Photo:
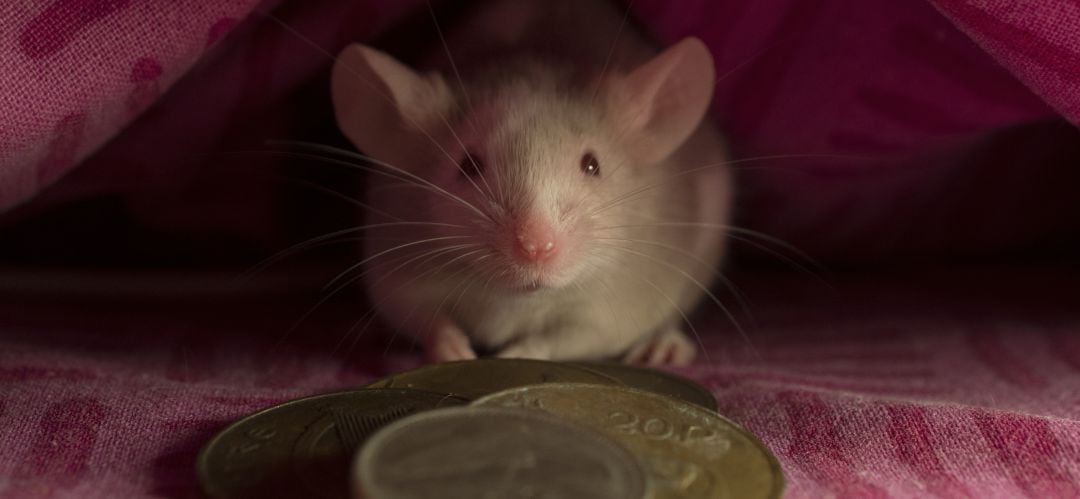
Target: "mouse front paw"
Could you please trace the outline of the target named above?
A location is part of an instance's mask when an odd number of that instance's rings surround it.
[[[629,364],[686,366],[690,364],[696,356],[697,346],[681,331],[674,328],[666,328],[644,339],[633,346],[625,355],[622,360]]]
[[[429,361],[436,363],[463,360],[468,360],[478,358],[468,338],[461,329],[449,321],[445,321],[433,328],[425,337],[424,348]]]

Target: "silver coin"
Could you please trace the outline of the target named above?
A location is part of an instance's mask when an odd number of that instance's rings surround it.
[[[417,414],[389,425],[371,437],[356,459],[352,475],[354,496],[369,499],[473,498],[477,499],[574,498],[623,499],[647,497],[648,485],[645,472],[632,454],[609,438],[585,428],[536,411],[493,407],[455,407]]]

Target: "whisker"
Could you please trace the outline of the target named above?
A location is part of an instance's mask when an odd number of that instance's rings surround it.
[[[791,34],[771,43],[767,46],[758,51],[743,61],[737,64],[721,75],[716,78],[716,84],[718,85],[736,72],[759,58],[769,51],[786,42],[795,38],[795,34]]]
[[[681,316],[684,322],[691,331],[700,350],[707,363],[713,365],[703,341],[695,326],[690,321],[687,315],[678,304],[665,293],[654,283],[648,279],[633,273],[627,273],[648,285],[673,306],[678,314]],[[663,322],[660,326],[663,327]]]
[[[304,179],[289,177],[283,177],[288,181],[317,191],[330,196],[347,202],[384,217],[398,221],[405,221],[398,217],[376,208],[355,198],[335,190]]]
[[[732,232],[748,236],[753,236],[765,241],[773,244],[792,252],[797,256],[816,268],[821,272],[826,273],[827,269],[808,254],[792,244],[777,237],[757,231],[752,230],[735,226],[730,226],[727,230],[730,234]]]
[[[277,346],[281,346],[292,333],[312,314],[325,303],[352,284],[366,275],[376,267],[384,265],[389,265],[401,260],[409,259],[388,272],[380,279],[376,283],[380,282],[389,275],[420,259],[425,259],[417,265],[423,266],[432,259],[461,248],[456,247],[440,248],[432,250],[423,250],[407,255],[400,256],[389,262],[376,262],[361,272],[334,288],[327,291],[335,281],[339,280],[345,273],[340,274],[329,283],[323,287],[321,298],[311,307],[287,330],[278,339]]]
[[[324,289],[323,296],[303,314],[282,334],[278,338],[275,344],[275,348],[280,348],[291,335],[298,328],[315,312],[325,303],[335,296],[340,291],[346,288],[343,286],[332,291],[326,294]],[[405,255],[396,258],[398,260],[410,257],[411,255]],[[371,267],[362,273],[361,277],[371,271]],[[373,264],[377,266],[384,262]],[[386,262],[389,264],[393,262]]]
[[[464,295],[465,291],[463,291],[455,302],[452,306],[450,310],[451,315],[456,311],[459,304]],[[485,259],[490,258],[491,254],[485,254],[471,261],[474,266]],[[485,283],[485,285],[489,284],[494,279],[494,275],[488,277],[488,279]],[[476,281],[475,279],[471,280],[475,283]]]
[[[621,247],[617,245],[607,245],[611,248],[644,258],[656,263],[663,265],[675,271],[697,286],[724,314],[732,324],[746,343],[755,353],[757,353],[747,333],[727,307],[705,286],[698,280],[677,266],[664,261],[647,254]]]
[[[810,265],[816,268],[818,272],[828,273],[827,269],[808,254],[791,244],[779,238],[761,232],[730,225],[698,222],[662,221],[653,223],[639,224],[629,224],[608,226],[593,228],[598,231],[625,228],[679,227],[713,229],[725,231],[730,238],[747,243],[778,258],[801,270],[810,274],[828,284],[820,275],[789,257],[780,253],[749,238],[732,235],[732,233],[756,237],[790,251]]]
[[[241,274],[237,278],[240,282],[250,279],[255,275],[283,259],[302,251],[326,244],[333,244],[357,240],[361,238],[335,239],[341,236],[376,228],[413,225],[418,226],[437,226],[455,228],[467,228],[459,225],[426,222],[402,221],[363,225],[340,230],[312,238],[293,245],[272,255]]]
[[[703,266],[708,270],[726,287],[730,290],[739,304],[742,310],[750,319],[752,323],[757,323],[754,319],[747,299],[745,295],[734,283],[711,264],[690,252],[674,246],[636,238],[623,238],[597,237],[596,240],[608,240],[642,244],[659,248],[677,253],[690,258]]]
[[[359,262],[350,266],[341,273],[339,277],[347,274],[357,269],[362,267],[369,262],[383,255],[409,247],[432,242],[455,239],[464,239],[472,237],[470,236],[444,236],[440,237],[424,239],[398,245],[376,253],[363,259]],[[324,288],[331,286],[339,279],[335,278],[334,280],[327,284]]]
[[[363,323],[363,327],[359,330],[349,345],[347,352],[351,352],[354,349],[360,338],[374,320],[379,306],[383,304],[388,299],[402,289],[423,278],[436,274],[447,265],[445,264],[436,268],[431,268],[398,285],[377,302],[373,304],[368,313],[366,313],[356,322],[352,326],[335,346],[334,351],[338,350],[348,336],[352,335],[358,326]],[[375,284],[381,282],[395,272],[403,268],[407,263],[394,268],[374,283]],[[398,332],[395,328],[390,339],[391,342]],[[460,255],[454,259],[460,259]],[[364,316],[368,317],[365,322]]]
[[[601,175],[600,182],[602,186],[610,178],[614,177],[616,173],[629,163],[625,158],[613,167]]]
[[[837,159],[852,159],[871,160],[872,158],[862,156],[829,154],[783,154],[753,157],[712,163],[678,172],[658,182],[637,188],[627,193],[617,196],[612,200],[598,207],[589,213],[590,216],[595,215],[612,207],[622,203],[636,195],[659,187],[675,180],[683,176],[709,169],[756,161],[788,159],[812,159],[816,158]]]
[[[619,41],[633,6],[634,0],[629,0],[621,21],[614,38],[610,45],[597,81],[597,86],[594,90],[591,99],[594,104],[601,88],[603,79],[606,74]]]
[[[376,174],[400,181],[411,183],[414,187],[424,189],[455,201],[482,216],[490,219],[489,215],[470,203],[427,180],[386,163],[380,162],[369,157],[338,149],[333,152],[343,155],[347,153],[355,154],[364,160],[394,170],[389,172],[343,159],[324,156],[310,152],[304,152],[269,150],[239,150],[223,151],[216,153],[223,156],[253,154],[265,154],[313,160],[347,167],[370,173]],[[308,148],[314,148],[322,145],[313,143],[300,142],[290,144]],[[284,145],[291,145],[286,141],[267,141],[268,144],[282,143]],[[324,146],[332,150],[337,149],[330,146]],[[393,174],[400,171],[400,175]]]
[[[433,314],[426,327],[420,330],[420,334],[429,335],[434,332],[432,325],[438,314],[438,307],[435,314]],[[467,291],[468,287],[467,287],[458,296],[450,310],[446,315],[450,318],[452,318],[462,298]],[[478,262],[482,261],[490,256],[490,254],[484,254],[472,261],[474,265]],[[495,275],[491,275],[485,282],[485,290],[487,289],[487,285],[495,278]],[[415,340],[410,346],[409,353],[412,353],[417,343]],[[477,279],[467,279],[475,283]],[[422,341],[426,340],[423,338],[417,338]],[[441,303],[439,308],[441,308]]]
[[[430,334],[433,332],[432,325],[441,313],[446,302],[454,293],[459,288],[465,285],[462,289],[450,310],[446,315],[452,316],[462,298],[468,290],[478,280],[467,277],[447,292],[441,301],[435,308],[425,327],[420,330],[422,334]],[[460,274],[469,268],[463,267],[443,281],[455,278]],[[480,261],[491,255],[483,255],[473,262]]]
[[[463,97],[469,109],[473,108],[470,95],[466,89],[462,78],[444,35],[430,0],[426,0],[426,5],[440,41],[456,79]],[[468,158],[474,168],[479,168],[475,160],[468,152],[467,148],[446,117],[440,113],[444,124],[457,143],[461,146],[463,152]],[[493,192],[485,177],[481,175],[481,180],[487,189],[486,193],[482,191],[473,179],[464,170],[459,164],[455,162],[456,167],[480,194],[486,196],[489,200],[493,198]],[[477,127],[474,121],[470,120],[470,126],[476,131]]]
[[[618,296],[604,279],[598,278],[596,280],[604,289],[607,293],[601,295],[602,298],[606,303],[616,325],[618,328],[618,321],[616,318],[618,314],[616,314],[613,304],[609,298]],[[639,331],[644,330],[639,320],[631,314],[626,314],[630,316],[630,319]]]
[[[459,196],[453,194],[431,181],[398,167],[363,154],[346,150],[332,146],[302,141],[284,140],[266,141],[270,146],[277,145],[298,147],[330,154],[334,154],[356,160],[364,161],[388,169],[394,173],[405,176],[405,178],[374,168],[364,165],[331,157],[321,156],[311,153],[287,151],[259,151],[257,152],[273,153],[311,159],[315,159],[335,164],[339,164],[371,173],[375,173],[399,180],[411,179],[422,185],[429,187],[431,191],[458,202],[486,219],[491,219],[490,215]]]
[[[269,18],[305,43],[336,63],[340,62],[338,57],[330,53],[283,21],[270,13],[257,9],[256,11]],[[452,164],[457,164],[453,156],[425,129],[411,116],[403,116],[407,121],[426,138],[445,156],[449,159]],[[392,105],[395,103],[393,98],[372,82],[365,79],[353,68],[348,66],[343,66],[347,71],[374,90],[379,96]],[[449,128],[448,118],[441,110],[436,110],[437,114]],[[436,26],[439,30],[439,35],[445,45],[441,30],[436,21]],[[454,129],[450,128],[452,134]],[[457,142],[461,142],[459,137]],[[455,74],[457,70],[455,65]]]
[[[471,96],[466,90],[463,79],[459,71],[436,15],[436,13],[430,1],[431,0],[425,0],[426,6],[430,15],[440,41],[459,86],[461,92],[466,101],[467,107],[472,108]]]
[[[352,336],[357,327],[363,323],[364,326],[349,343],[349,347],[346,351],[346,354],[351,352],[359,341],[364,331],[366,331],[369,322],[374,320],[377,313],[376,307],[372,306],[354,322],[335,344],[331,351],[334,353],[338,353],[347,340]]]
[[[476,245],[467,243],[438,248],[411,253],[403,256],[403,258],[408,258],[411,256],[420,255],[419,257],[411,259],[404,264],[406,265],[426,256],[430,256],[429,258],[416,264],[419,267],[429,262],[431,258],[453,251],[475,247]],[[342,285],[347,285],[355,281],[355,278],[345,278],[355,270],[363,268],[364,265],[358,266],[354,264],[338,274],[320,290],[320,293],[325,293],[344,280],[348,280]],[[354,277],[361,277],[367,273],[367,270],[363,270]],[[400,260],[402,257],[395,257],[395,260]]]
[[[414,277],[408,281],[396,287],[395,289],[389,296],[406,286],[426,276],[439,274],[443,269],[461,259],[472,255],[484,250],[478,249],[457,256],[428,272],[425,272]],[[399,334],[401,327],[395,327],[392,332],[385,350],[383,354],[385,356],[388,352],[393,342]],[[456,276],[469,269],[466,266],[454,272],[451,276],[444,277],[443,281]],[[420,304],[418,303],[410,312],[405,321],[401,321],[403,326],[410,319]],[[377,303],[376,307],[384,302],[386,298]],[[367,324],[360,332],[362,335],[367,326]]]
[[[487,190],[487,192],[480,188],[471,175],[464,170],[459,162],[453,162],[454,166],[467,180],[478,193],[486,199],[491,200],[493,195],[491,189],[483,175],[481,173],[480,177]],[[475,159],[468,151],[468,149],[449,121],[443,118],[443,122],[447,129],[455,140],[460,146],[465,157],[469,160],[473,167],[479,169]]]

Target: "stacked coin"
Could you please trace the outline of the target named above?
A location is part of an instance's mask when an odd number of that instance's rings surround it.
[[[659,498],[780,497],[784,481],[777,461],[757,439],[715,412],[716,402],[708,391],[686,379],[661,371],[615,364],[591,363],[557,363],[531,360],[483,359],[432,365],[383,378],[362,389],[315,396],[288,402],[253,414],[227,427],[204,446],[197,463],[198,475],[205,493],[212,498],[265,497],[357,497],[367,499],[486,497],[494,498],[535,497]]]

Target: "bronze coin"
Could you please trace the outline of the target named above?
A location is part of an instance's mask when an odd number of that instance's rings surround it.
[[[619,381],[602,373],[582,367],[563,363],[526,359],[485,358],[481,359],[433,364],[389,376],[371,383],[368,388],[412,388],[448,394],[469,400],[475,399],[488,394],[515,387],[541,383],[563,382],[620,385]]]
[[[357,449],[376,430],[396,420],[421,411],[464,404],[466,400],[439,393],[402,389],[371,389],[346,391],[313,396],[291,401],[254,413],[226,427],[204,446],[197,459],[197,474],[204,493],[211,498],[342,498],[348,495],[348,469]]]
[[[542,411],[594,429],[620,442],[640,459],[650,478],[657,499],[778,498],[784,489],[784,480],[778,461],[758,439],[729,420],[699,406],[668,397],[628,387],[581,384],[543,384],[516,388],[493,394],[474,401],[471,405],[527,408]]]
[[[713,411],[717,410],[717,401],[709,390],[697,383],[686,378],[666,371],[611,362],[573,362],[571,364],[591,369],[612,377],[631,387],[680,399],[700,406]]]
[[[536,411],[495,407],[459,407],[427,412],[398,421],[375,434],[361,450],[353,467],[353,489],[356,496],[364,499],[521,498],[560,498],[633,499],[646,497],[648,485],[644,469],[632,454],[611,439],[589,429]]]

